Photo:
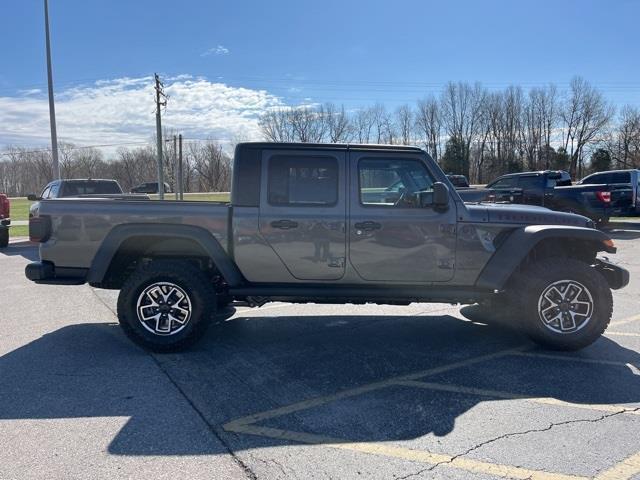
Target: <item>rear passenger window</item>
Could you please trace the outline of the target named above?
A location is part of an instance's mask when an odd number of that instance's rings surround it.
[[[518,178],[518,187],[525,190],[531,189],[535,189],[540,187],[540,176],[524,176]]]
[[[317,157],[278,156],[270,158],[268,173],[268,200],[270,204],[278,206],[328,206],[336,204],[338,199],[338,163],[336,159],[331,157]]]
[[[608,183],[615,183],[613,184],[622,183],[631,183],[631,179],[630,174],[629,172],[616,172],[611,174],[611,181]]]
[[[590,176],[587,178],[583,179],[582,184],[599,184],[610,183],[608,178],[608,174],[597,174],[595,175]]]

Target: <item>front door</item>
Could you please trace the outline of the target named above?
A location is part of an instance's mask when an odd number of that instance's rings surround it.
[[[419,283],[445,282],[453,278],[455,267],[456,227],[455,203],[451,200],[446,211],[438,211],[431,207],[421,207],[418,198],[418,192],[431,190],[434,179],[421,154],[351,152],[349,161],[351,172],[349,236],[349,261],[362,280],[380,282]]]
[[[309,281],[320,280],[336,280],[344,276],[346,251],[346,155],[344,151],[311,152],[303,150],[268,150],[263,152],[259,227],[261,235],[274,251],[294,279]]]

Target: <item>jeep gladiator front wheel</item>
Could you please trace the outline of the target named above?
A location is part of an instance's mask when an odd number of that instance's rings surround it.
[[[584,262],[572,259],[553,258],[534,263],[518,275],[518,280],[523,326],[526,333],[536,342],[546,347],[559,350],[575,350],[588,346],[600,337],[608,326],[612,313],[612,294],[604,277]]]
[[[120,292],[118,300],[118,314],[119,322],[127,336],[139,345],[147,349],[158,352],[178,351],[187,347],[201,338],[215,314],[217,304],[215,291],[210,281],[198,268],[187,262],[163,260],[157,260],[141,266],[126,280]]]

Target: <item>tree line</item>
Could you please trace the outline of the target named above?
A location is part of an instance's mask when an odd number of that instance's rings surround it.
[[[640,109],[626,105],[617,114],[602,92],[578,76],[571,81],[567,92],[561,92],[553,84],[524,91],[520,86],[512,86],[500,91],[490,91],[478,83],[449,82],[439,96],[430,95],[413,105],[404,104],[391,111],[380,103],[353,111],[329,103],[315,107],[283,108],[270,111],[261,117],[259,125],[265,139],[276,142],[343,142],[400,144],[405,145],[415,144],[424,147],[447,173],[466,175],[473,183],[484,183],[501,174],[526,170],[557,169],[568,170],[575,179],[591,172],[615,168],[640,168]]]
[[[108,159],[101,150],[91,147],[77,147],[72,144],[59,143],[59,161],[62,178],[109,178],[117,180],[125,192],[140,183],[157,181],[157,153],[152,142],[147,146],[132,148],[121,148]],[[183,150],[183,174],[184,192],[230,191],[232,160],[220,143],[213,141],[186,141]],[[51,179],[53,175],[51,154],[50,150],[32,150],[20,147],[11,147],[4,150],[0,159],[0,192],[6,193],[10,196],[24,196],[30,193],[39,193]],[[167,143],[164,148],[163,157],[165,180],[174,191],[177,187],[176,154],[172,143]]]
[[[353,110],[331,103],[310,107],[291,107],[271,110],[259,118],[259,128],[265,140],[276,142],[384,143],[422,146],[449,173],[466,175],[472,183],[485,183],[504,173],[530,170],[567,169],[575,180],[591,172],[617,168],[640,168],[640,109],[628,105],[616,112],[601,91],[582,78],[575,77],[565,92],[552,85],[525,90],[519,86],[511,86],[499,91],[490,91],[478,83],[449,82],[439,95],[430,95],[411,105],[405,104],[391,110],[381,103]],[[155,180],[157,173],[155,142],[151,140],[148,146],[120,149],[108,156],[97,148],[59,144],[59,160],[63,178],[114,178],[126,191],[138,184]],[[232,165],[228,149],[216,141],[186,140],[183,150],[184,191],[229,191]],[[52,178],[51,151],[9,146],[0,152],[0,191],[16,197],[39,192]],[[165,179],[174,190],[177,186],[174,145],[166,141],[163,152]],[[167,131],[163,137],[170,138],[173,132]]]

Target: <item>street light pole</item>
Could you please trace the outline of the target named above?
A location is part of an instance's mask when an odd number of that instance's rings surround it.
[[[50,38],[49,25],[48,4],[48,0],[44,0],[45,26],[47,67],[48,83],[48,88],[49,108],[50,118],[51,140],[53,166],[53,179],[61,179],[58,157],[57,132],[56,129],[56,123],[54,99],[53,86],[51,57]]]

